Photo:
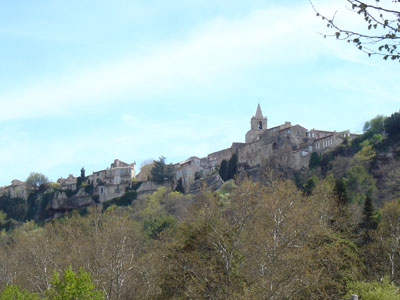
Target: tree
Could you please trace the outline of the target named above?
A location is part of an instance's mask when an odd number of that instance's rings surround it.
[[[384,253],[385,260],[384,266],[389,266],[389,270],[391,279],[394,280],[399,278],[397,271],[399,270],[400,238],[400,200],[396,200],[385,204],[381,211],[382,219],[378,226],[376,234],[376,239],[378,242],[380,253]]]
[[[228,161],[224,159],[223,159],[220,166],[219,170],[219,174],[222,179],[222,180],[226,181],[228,176]]]
[[[47,296],[44,300],[100,300],[104,299],[103,293],[96,290],[89,273],[85,272],[81,269],[77,274],[69,266],[64,272],[62,280],[58,272],[54,272],[54,274],[51,283],[51,288],[46,292]]]
[[[397,139],[400,135],[400,112],[394,112],[390,117],[385,120],[385,125],[384,123],[386,133],[387,133],[389,138],[393,139]]]
[[[0,300],[39,300],[39,296],[38,295],[19,288],[18,286],[14,285],[7,285],[4,290],[0,293]]]
[[[155,161],[153,167],[151,171],[151,180],[156,183],[159,184],[163,184],[167,182],[173,182],[175,176],[175,172],[173,167],[170,163],[168,166],[165,162],[166,157],[160,156],[159,161]]]
[[[227,180],[233,179],[236,174],[237,174],[238,166],[238,157],[236,153],[232,155],[228,163],[227,178]]]
[[[367,131],[374,134],[383,134],[385,131],[385,120],[388,118],[382,115],[377,115],[377,116],[369,121],[365,122],[363,129],[364,132],[368,132]]]
[[[354,203],[362,204],[365,200],[367,195],[373,195],[376,191],[376,182],[372,175],[368,173],[364,166],[357,164],[350,168],[346,174],[345,178],[343,179],[346,186],[347,195],[349,202]]]
[[[319,181],[317,176],[313,176],[309,178],[308,178],[306,183],[304,184],[303,188],[305,195],[310,196],[312,193],[318,182]]]
[[[400,300],[400,292],[398,287],[397,287],[391,282],[386,278],[382,278],[384,279],[380,281],[370,282],[349,282],[348,287],[349,292],[348,292],[347,296],[354,294],[358,295],[362,300]]]
[[[32,171],[26,180],[26,185],[34,190],[38,190],[40,186],[41,186],[46,183],[48,183],[48,178],[44,175],[40,173],[33,172]]]
[[[312,152],[311,157],[310,155],[309,165],[309,169],[313,169],[317,167],[320,163],[321,159],[320,160],[320,155],[316,152]]]
[[[362,31],[358,31],[353,29],[344,27],[335,19],[337,12],[334,13],[332,17],[327,17],[321,14],[315,7],[310,0],[310,2],[314,9],[317,16],[322,18],[323,21],[327,23],[327,27],[332,29],[335,33],[323,35],[325,36],[334,36],[339,40],[343,40],[353,44],[360,50],[369,56],[376,55],[382,56],[386,60],[388,59],[400,61],[400,10],[398,6],[399,0],[388,1],[372,0],[345,0],[350,5],[349,9],[361,18],[366,24],[366,29]]]
[[[374,229],[376,228],[377,224],[376,216],[374,208],[371,197],[368,194],[364,202],[363,215],[362,222],[360,223],[360,227],[367,230]]]

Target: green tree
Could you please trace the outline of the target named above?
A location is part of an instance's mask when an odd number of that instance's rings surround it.
[[[311,195],[318,182],[319,181],[317,176],[313,176],[309,178],[308,179],[305,185],[304,183],[303,189],[305,194],[306,195],[308,196]]]
[[[357,164],[349,169],[344,179],[344,182],[346,186],[347,195],[350,202],[355,203],[362,204],[365,200],[367,195],[372,195],[376,190],[376,182],[372,175],[368,173],[364,166]]]
[[[238,157],[236,153],[232,155],[228,163],[227,177],[226,179],[228,180],[233,179],[236,174],[237,174],[238,166]]]
[[[398,287],[397,287],[385,277],[382,281],[366,282],[350,282],[348,285],[348,291],[347,296],[349,297],[353,294],[358,295],[360,299],[365,300],[400,300],[400,291]]]
[[[0,293],[0,300],[39,300],[39,296],[38,295],[22,289],[15,285],[7,285],[4,290]]]
[[[69,266],[64,272],[62,280],[58,272],[54,272],[54,274],[51,283],[51,288],[46,292],[47,296],[44,300],[103,300],[104,296],[102,292],[96,290],[89,273],[85,272],[81,269],[77,274]]]
[[[384,1],[374,0],[345,0],[349,5],[349,9],[358,17],[366,23],[365,30],[353,29],[341,24],[337,20],[337,12],[333,13],[331,18],[323,15],[312,5],[318,17],[321,17],[323,21],[327,23],[327,27],[333,30],[333,34],[327,34],[324,36],[333,36],[340,40],[346,41],[355,45],[357,48],[370,56],[375,55],[381,56],[386,60],[388,59],[400,61],[400,49],[399,45],[400,35],[400,9],[394,5]],[[399,0],[394,0],[389,2],[399,3]]]
[[[155,217],[144,221],[144,230],[149,237],[153,239],[158,239],[163,231],[170,228],[174,228],[176,224],[176,221],[174,217],[170,215],[162,215]]]
[[[160,156],[159,161],[155,161],[153,167],[151,171],[151,180],[156,183],[159,184],[163,184],[167,182],[173,182],[175,175],[174,167],[170,164],[168,166],[165,162],[166,157]]]
[[[312,152],[311,157],[310,155],[309,165],[309,169],[313,169],[317,167],[318,166],[319,166],[321,160],[320,155],[316,152]]]
[[[382,218],[380,222],[376,231],[376,239],[378,243],[379,251],[376,253],[383,253],[384,261],[381,265],[381,269],[386,268],[389,273],[392,280],[398,280],[400,277],[398,273],[399,272],[400,250],[400,200],[390,202],[386,203],[380,212]]]
[[[361,150],[357,152],[354,156],[354,158],[360,162],[367,162],[371,160],[376,156],[376,152],[371,144],[369,140],[366,140],[359,144],[362,146]]]
[[[385,120],[385,130],[388,135],[388,137],[392,139],[396,139],[400,137],[400,112],[394,112],[390,117]]]
[[[46,183],[48,183],[48,178],[44,175],[40,173],[33,172],[32,171],[26,180],[26,185],[34,190],[38,190],[40,186],[41,186]]]
[[[365,201],[364,200],[363,215],[360,225],[361,228],[367,230],[376,229],[377,225],[377,217],[372,201],[371,197],[367,194]]]
[[[223,159],[220,166],[219,170],[219,174],[222,179],[222,180],[226,181],[228,177],[228,161],[224,159]]]
[[[377,116],[369,121],[365,122],[363,130],[364,132],[368,132],[367,131],[373,134],[383,134],[385,131],[385,121],[387,117],[386,117],[382,115],[377,115]]]

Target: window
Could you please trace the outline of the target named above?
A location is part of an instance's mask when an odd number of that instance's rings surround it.
[[[101,193],[105,192],[104,191],[102,187],[101,189]]]
[[[262,127],[262,121],[259,121],[258,126],[258,127],[261,131]]]

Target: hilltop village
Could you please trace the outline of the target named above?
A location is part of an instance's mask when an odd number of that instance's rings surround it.
[[[312,152],[321,153],[342,144],[344,140],[348,138],[352,140],[358,136],[349,132],[349,130],[340,132],[332,131],[325,131],[313,129],[309,130],[299,125],[293,125],[289,122],[271,128],[267,128],[267,118],[263,114],[259,104],[250,122],[251,126],[245,137],[245,143],[234,142],[230,147],[210,154],[202,158],[193,156],[184,161],[174,164],[175,176],[174,184],[181,182],[186,192],[195,192],[204,180],[209,184],[218,187],[222,184],[222,180],[219,176],[217,171],[223,160],[229,160],[234,154],[237,158],[238,173],[245,172],[249,174],[257,173],[263,163],[273,156],[296,171],[307,167]],[[140,172],[136,175],[136,163],[126,163],[116,159],[108,168],[94,172],[86,177],[84,169],[81,170],[81,177],[85,178],[83,187],[78,182],[80,178],[70,175],[66,178],[58,178],[57,183],[59,192],[53,200],[51,205],[53,209],[64,211],[78,206],[85,206],[97,203],[101,203],[123,195],[132,186],[132,182],[139,183],[137,193],[151,193],[157,189],[157,185],[151,181],[151,170],[154,163],[143,166]],[[29,191],[26,183],[16,179],[8,186],[0,187],[0,197],[28,199]]]

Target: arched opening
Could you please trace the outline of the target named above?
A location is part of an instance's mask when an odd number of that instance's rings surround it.
[[[258,127],[261,131],[262,127],[262,121],[259,121],[258,126]]]
[[[278,149],[278,146],[276,142],[274,142],[272,146],[272,148],[274,151]]]

